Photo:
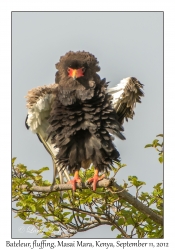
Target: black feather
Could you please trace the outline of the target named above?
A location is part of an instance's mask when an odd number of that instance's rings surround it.
[[[123,128],[118,120],[118,115],[111,105],[111,95],[106,93],[107,84],[105,79],[101,80],[96,72],[99,71],[98,62],[94,56],[86,52],[69,52],[64,56],[56,66],[59,72],[56,74],[58,85],[58,87],[55,93],[56,97],[53,104],[49,120],[50,125],[48,131],[52,141],[59,149],[57,156],[58,164],[62,163],[64,167],[68,167],[71,172],[81,168],[82,162],[90,160],[99,171],[110,169],[110,165],[115,161],[119,161],[119,153],[114,144],[113,143],[113,138],[110,134],[116,135],[121,139],[125,139],[122,134]],[[85,73],[83,77],[78,78],[75,80],[67,75],[67,68],[71,66],[75,68],[85,67]]]

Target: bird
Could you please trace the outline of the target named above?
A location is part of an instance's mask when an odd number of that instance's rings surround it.
[[[93,177],[88,180],[89,183],[93,183],[93,190],[96,191],[97,182],[103,178],[103,176],[99,176],[99,172],[110,170],[112,165],[116,162],[120,161],[120,155],[116,147],[113,142],[115,137],[125,140],[123,124],[124,120],[128,121],[128,118],[133,119],[136,102],[141,103],[141,97],[145,95],[142,90],[144,86],[134,77],[129,77],[125,78],[115,87],[109,88],[105,78],[101,79],[97,73],[100,69],[98,60],[93,54],[83,51],[76,52],[71,51],[60,57],[60,61],[56,65],[55,83],[35,88],[29,91],[26,97],[28,113],[25,121],[26,127],[36,133],[39,138],[51,156],[53,163],[53,184],[57,173],[59,176],[61,184],[65,178],[72,186],[74,192],[76,189],[76,183],[81,183],[79,172],[80,168],[88,169],[92,163],[95,168]],[[68,171],[74,174],[74,178],[70,180]]]

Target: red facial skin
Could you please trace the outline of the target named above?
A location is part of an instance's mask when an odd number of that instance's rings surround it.
[[[84,76],[83,72],[84,74],[84,67],[77,69],[73,69],[68,67],[67,72],[68,72],[68,76],[73,78],[74,79]]]

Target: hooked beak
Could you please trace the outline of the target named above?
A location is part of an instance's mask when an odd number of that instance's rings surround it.
[[[83,72],[84,74],[84,67],[81,68],[77,69],[68,68],[68,76],[73,78],[73,80],[75,80],[80,77],[84,76]]]

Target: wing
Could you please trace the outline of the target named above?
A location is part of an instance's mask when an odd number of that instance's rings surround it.
[[[54,94],[54,90],[57,86],[57,84],[52,84],[50,85],[36,88],[29,91],[26,97],[27,101],[27,106],[28,112],[25,123],[28,130],[30,128],[31,131],[37,135],[40,141],[41,141],[48,152],[51,155],[53,163],[53,183],[55,182],[55,178],[58,172],[60,180],[60,184],[64,182],[64,176],[69,182],[70,178],[69,175],[66,169],[62,171],[61,166],[57,165],[55,157],[59,150],[59,149],[54,147],[54,146],[51,142],[51,141],[50,137],[48,140],[48,136],[47,129],[49,125],[48,119],[50,115],[51,107],[53,102]]]
[[[113,106],[117,113],[119,117],[119,121],[122,125],[124,121],[124,117],[125,118],[127,122],[130,117],[132,120],[135,113],[134,114],[134,109],[136,105],[137,101],[139,103],[141,103],[141,97],[144,96],[143,90],[143,84],[140,83],[136,78],[132,77],[127,77],[129,78],[125,78],[122,80],[120,82],[116,87],[110,88],[107,90],[109,94],[111,94],[113,97]]]

